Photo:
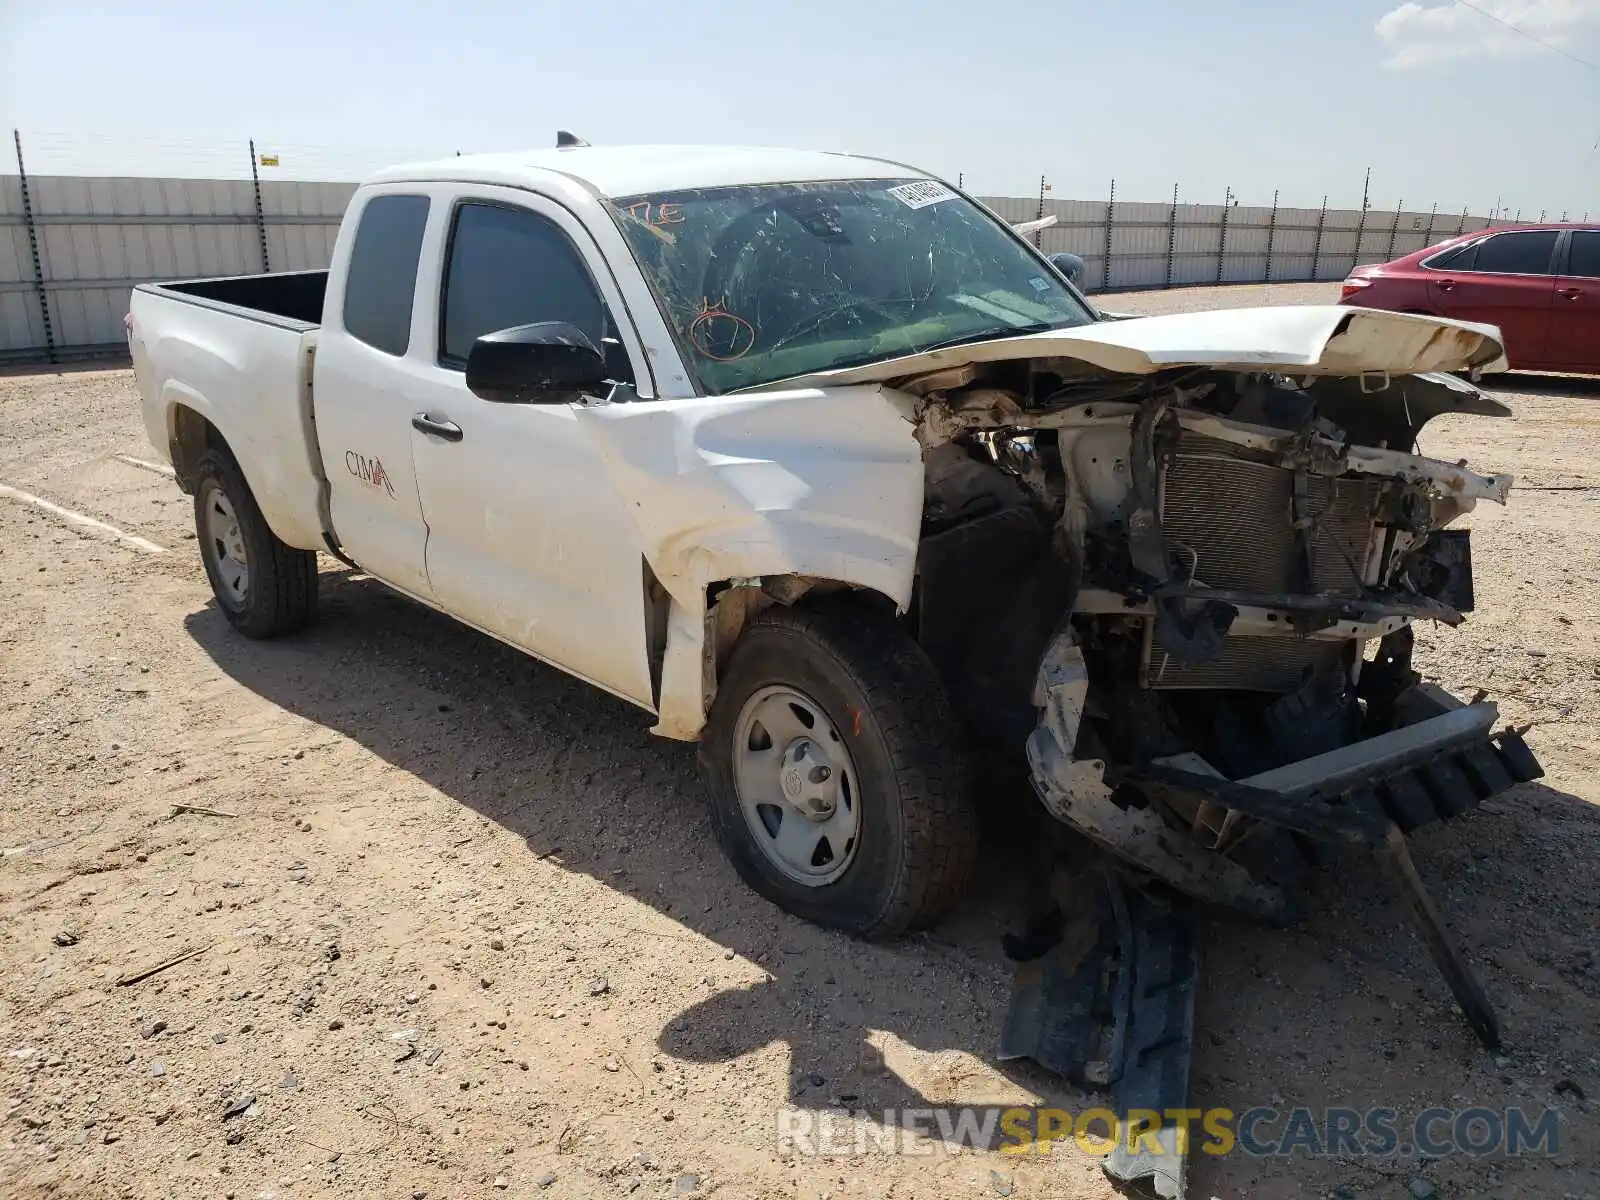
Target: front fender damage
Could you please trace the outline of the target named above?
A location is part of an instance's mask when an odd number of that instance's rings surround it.
[[[631,508],[644,557],[671,600],[658,701],[658,734],[689,741],[697,737],[714,694],[717,638],[708,590],[733,581],[761,590],[762,581],[805,579],[872,590],[904,611],[912,595],[923,500],[923,456],[908,420],[877,385],[820,390],[806,389],[743,396],[596,405],[574,410],[597,447],[609,481]],[[727,600],[725,619],[742,601]]]

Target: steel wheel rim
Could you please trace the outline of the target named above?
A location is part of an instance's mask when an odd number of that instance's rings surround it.
[[[739,805],[756,846],[771,865],[789,879],[809,888],[834,883],[851,865],[860,844],[860,792],[856,770],[842,736],[817,703],[792,687],[774,684],[758,690],[743,704],[734,726],[732,774]]]
[[[212,562],[219,585],[228,600],[235,606],[242,606],[247,597],[249,581],[248,559],[239,522],[231,502],[221,488],[213,486],[208,491],[203,505],[205,549]]]

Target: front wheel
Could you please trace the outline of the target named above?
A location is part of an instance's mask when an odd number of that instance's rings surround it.
[[[958,728],[939,679],[926,655],[892,618],[867,606],[837,600],[810,608],[771,608],[755,617],[729,657],[701,744],[718,841],[740,875],[754,890],[797,916],[860,936],[883,939],[932,922],[963,896],[977,851],[978,823],[968,790]]]
[[[250,638],[265,638],[299,629],[314,619],[317,597],[317,560],[315,552],[293,548],[279,540],[269,527],[237,463],[228,454],[212,448],[199,460],[195,496],[196,533],[205,570],[221,611],[233,627]]]

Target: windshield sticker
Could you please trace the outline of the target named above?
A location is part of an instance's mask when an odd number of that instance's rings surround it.
[[[714,304],[703,298],[701,306],[687,330],[688,338],[696,352],[705,357],[721,362],[732,362],[742,358],[752,350],[756,341],[756,334],[751,322],[725,310],[726,299]]]
[[[956,193],[944,185],[935,181],[928,180],[904,184],[887,189],[889,193],[910,209],[920,209],[936,203],[954,198]]]
[[[1050,291],[1050,285],[1048,281],[1041,277],[1033,277],[1029,279],[1029,283],[1035,292],[1041,294]]]

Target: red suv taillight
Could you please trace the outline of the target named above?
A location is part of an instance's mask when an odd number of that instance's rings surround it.
[[[1352,276],[1343,281],[1340,299],[1346,299],[1363,289],[1371,286],[1373,281],[1368,278]]]

